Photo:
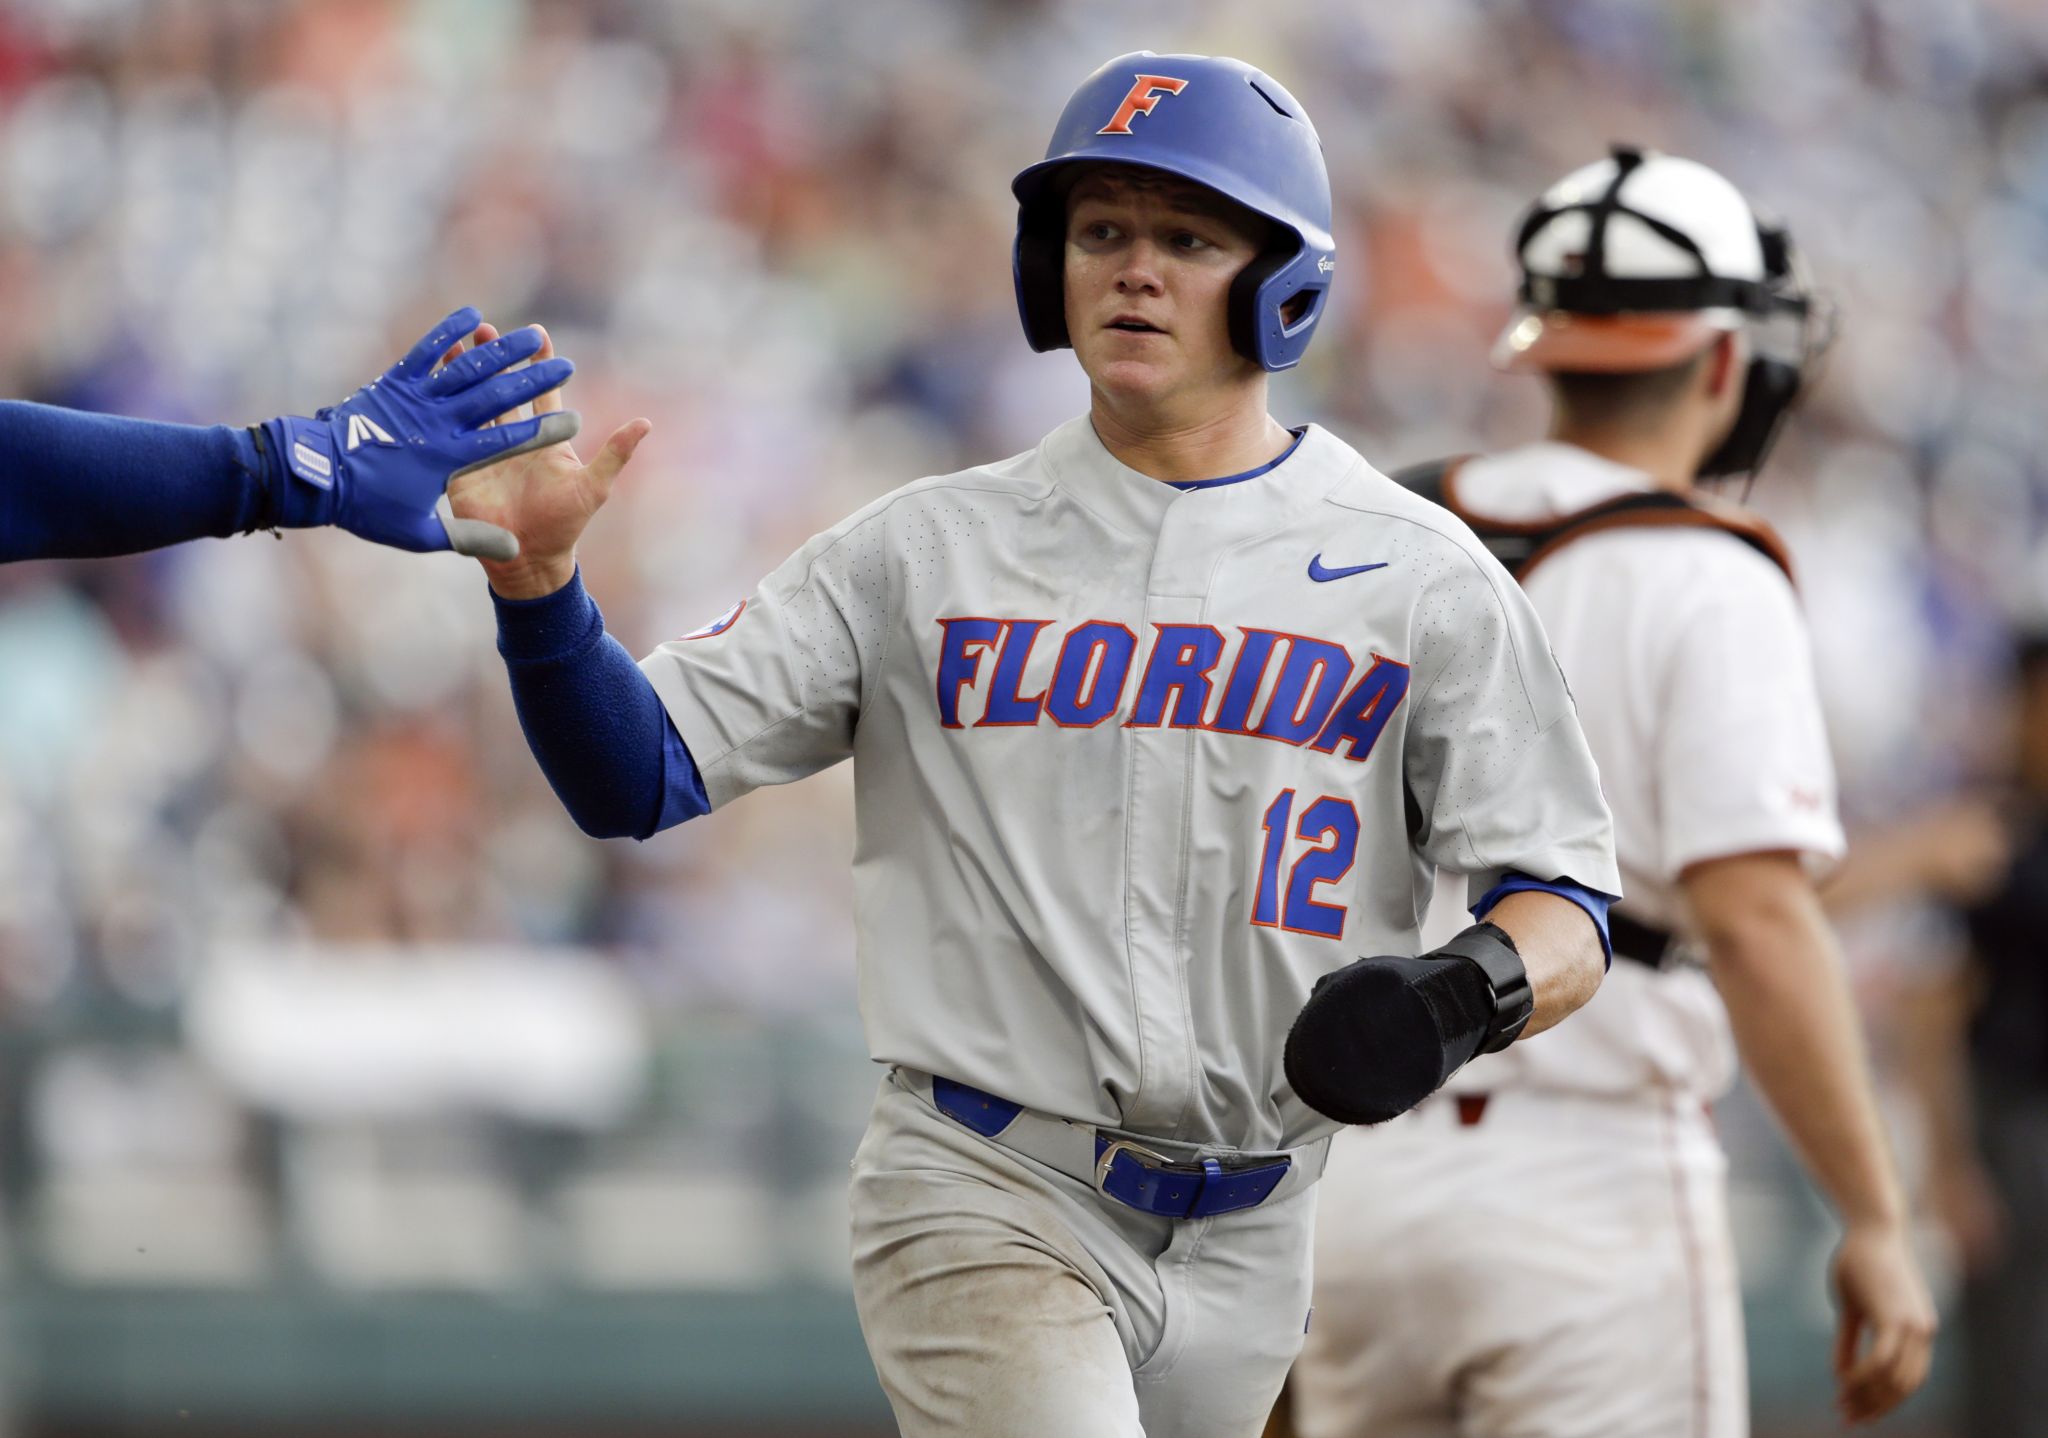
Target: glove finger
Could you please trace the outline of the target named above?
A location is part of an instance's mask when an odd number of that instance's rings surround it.
[[[439,358],[434,367],[435,371],[452,362],[468,349],[475,348],[498,338],[500,332],[486,320],[480,323],[472,333],[460,340]]]
[[[543,336],[537,327],[530,326],[515,331],[457,355],[427,378],[422,386],[423,392],[432,397],[444,397],[461,392],[521,361],[532,358],[542,346]]]
[[[574,372],[573,361],[559,357],[536,363],[514,372],[498,374],[475,385],[451,401],[451,412],[464,426],[478,426],[530,401],[537,395],[559,388]]]
[[[580,416],[575,411],[559,411],[546,415],[477,432],[467,437],[470,449],[477,457],[454,471],[451,479],[519,454],[567,441],[575,436],[580,427]]]
[[[517,538],[509,531],[481,520],[462,518],[454,516],[449,498],[444,494],[437,502],[435,511],[453,551],[470,557],[500,561],[516,558],[521,549]]]
[[[415,379],[428,375],[442,355],[476,328],[481,318],[479,311],[472,306],[463,306],[449,314],[415,344],[410,351],[387,372],[393,378]]]

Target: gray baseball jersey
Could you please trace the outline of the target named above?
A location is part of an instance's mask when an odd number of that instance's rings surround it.
[[[874,1058],[957,1079],[1037,1110],[1161,1137],[1261,1151],[1295,1146],[1332,1128],[1285,1084],[1281,1041],[1315,979],[1364,953],[1412,953],[1436,866],[1482,875],[1509,868],[1617,893],[1609,818],[1570,699],[1532,608],[1462,524],[1382,477],[1340,440],[1312,426],[1286,460],[1254,478],[1182,490],[1122,466],[1081,418],[1015,459],[905,486],[812,540],[719,621],[642,661],[719,807],[750,791],[856,758],[855,884],[862,1016]]]

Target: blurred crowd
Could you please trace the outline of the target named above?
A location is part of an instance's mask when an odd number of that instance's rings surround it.
[[[2048,9],[2033,0],[1431,0],[1430,4],[899,0],[0,0],[0,395],[190,422],[251,421],[338,400],[459,302],[507,327],[542,320],[580,370],[568,393],[590,443],[638,413],[656,428],[584,547],[585,572],[614,632],[636,653],[717,616],[806,536],[895,484],[1024,449],[1087,398],[1071,358],[1026,350],[1011,299],[1009,176],[1036,157],[1067,92],[1102,59],[1137,47],[1236,54],[1275,73],[1316,117],[1338,190],[1335,304],[1305,365],[1276,386],[1277,414],[1331,425],[1382,467],[1531,437],[1544,422],[1540,391],[1485,364],[1512,293],[1507,241],[1520,210],[1546,183],[1625,138],[1705,160],[1783,218],[1844,320],[1826,375],[1753,495],[1797,553],[1853,830],[1923,835],[1894,887],[1844,920],[1886,1064],[1913,1046],[1899,1021],[1914,995],[1959,973],[1963,929],[1948,906],[1995,883],[2006,848],[1977,797],[1998,778],[2010,640],[2048,611]],[[482,945],[605,955],[628,977],[655,1036],[710,1020],[846,1038],[855,1023],[843,772],[640,845],[583,840],[528,760],[507,700],[482,576],[465,560],[410,558],[323,533],[209,542],[134,560],[0,570],[0,1029],[37,1040],[179,1018],[219,955],[260,946]],[[84,1115],[49,1096],[12,1104],[17,1153]],[[246,1157],[250,1144],[191,1119],[194,1142]]]

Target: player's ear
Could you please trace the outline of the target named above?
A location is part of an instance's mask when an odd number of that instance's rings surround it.
[[[1728,331],[1720,334],[1711,347],[1706,360],[1706,392],[1710,398],[1720,399],[1742,381],[1743,374],[1741,337],[1736,332]]]

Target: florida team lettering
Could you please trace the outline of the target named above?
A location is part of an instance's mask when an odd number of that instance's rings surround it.
[[[1363,761],[1406,694],[1409,666],[1375,654],[1363,674],[1347,648],[1335,642],[1273,630],[1238,627],[1231,636],[1207,624],[1155,624],[1147,646],[1132,628],[1117,621],[1089,620],[1060,633],[1049,620],[965,616],[938,619],[942,630],[935,694],[942,725],[948,729],[1033,726],[1046,722],[1062,728],[1093,728],[1118,717],[1129,728],[1189,728],[1268,739]]]

